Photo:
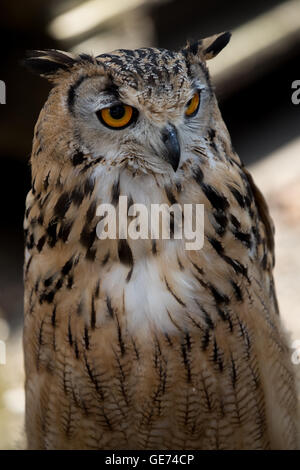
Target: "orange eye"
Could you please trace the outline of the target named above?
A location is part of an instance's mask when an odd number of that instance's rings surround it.
[[[196,92],[189,102],[187,103],[187,107],[185,112],[186,116],[191,117],[195,115],[197,113],[199,106],[200,101],[200,97],[199,92]]]
[[[96,113],[101,122],[106,126],[110,128],[119,130],[124,128],[132,122],[134,117],[134,110],[131,106],[120,103],[109,108],[105,108],[101,110]]]

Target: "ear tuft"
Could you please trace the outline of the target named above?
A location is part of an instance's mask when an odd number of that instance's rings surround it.
[[[219,35],[208,38],[205,41],[203,53],[205,60],[209,60],[209,59],[213,58],[221,52],[229,42],[231,37],[231,33],[230,32],[226,32]],[[205,44],[209,43],[209,45],[208,46]]]
[[[227,45],[229,41],[231,36],[230,32],[223,33],[211,36],[204,39],[201,39],[191,44],[189,42],[181,52],[187,57],[189,57],[192,62],[198,59],[203,60],[208,60],[214,57]]]
[[[51,79],[51,76],[56,74],[60,71],[67,70],[73,66],[76,62],[76,58],[72,54],[57,50],[44,50],[43,51],[37,50],[31,51],[27,51],[24,63],[25,66],[34,72]]]

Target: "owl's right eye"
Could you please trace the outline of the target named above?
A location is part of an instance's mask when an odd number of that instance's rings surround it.
[[[123,129],[132,123],[136,119],[137,115],[137,110],[131,106],[120,103],[119,104],[99,110],[96,114],[101,123],[110,129],[119,130]]]

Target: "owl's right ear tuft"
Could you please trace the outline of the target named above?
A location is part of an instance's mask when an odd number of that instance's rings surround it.
[[[76,62],[76,58],[72,54],[57,50],[51,49],[40,51],[42,50],[27,51],[26,56],[23,62],[26,67],[32,71],[51,80],[52,77],[56,76],[59,72],[69,70]]]

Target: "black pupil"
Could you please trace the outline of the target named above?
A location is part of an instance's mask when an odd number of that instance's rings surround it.
[[[125,112],[125,109],[123,105],[116,105],[110,108],[110,114],[113,119],[120,119],[124,116]]]

